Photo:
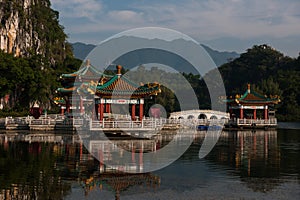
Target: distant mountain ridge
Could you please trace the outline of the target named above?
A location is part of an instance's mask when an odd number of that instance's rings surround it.
[[[216,66],[220,66],[231,61],[240,56],[239,54],[233,51],[234,52],[229,52],[225,51],[221,52],[213,49],[203,44],[200,45],[205,49],[215,62]]]
[[[89,53],[97,46],[92,44],[87,44],[79,42],[75,42],[77,43],[71,43],[71,44],[73,48],[73,53],[75,57],[79,59],[84,60]]]
[[[207,52],[211,57],[217,66],[220,66],[233,60],[234,59],[239,57],[240,56],[238,53],[234,52],[229,52],[225,51],[221,52],[213,49],[203,44],[200,45],[207,51]],[[73,52],[75,57],[79,59],[84,60],[89,53],[97,46],[92,44],[87,44],[79,42],[77,42],[71,44],[73,48]]]

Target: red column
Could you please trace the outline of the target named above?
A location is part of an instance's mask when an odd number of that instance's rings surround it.
[[[253,112],[253,119],[255,119],[255,121],[257,117],[256,114],[256,109],[254,109]]]
[[[140,102],[139,109],[139,118],[141,122],[143,118],[143,105],[145,104],[141,103]]]
[[[64,113],[64,109],[62,105],[61,107],[61,114],[63,117]]]
[[[106,104],[106,111],[104,112],[109,113],[110,113],[110,104]]]
[[[131,118],[134,122],[135,118],[136,104],[132,104],[131,117]]]
[[[104,105],[101,101],[100,106],[100,121],[102,121],[104,117]]]
[[[70,113],[70,103],[68,99],[66,102],[66,109],[67,113]]]
[[[80,99],[80,113],[83,113],[83,100],[81,96]]]
[[[240,119],[241,119],[245,118],[243,116],[243,108],[241,106],[240,111]]]
[[[97,119],[100,119],[99,115],[100,115],[101,108],[100,107],[100,103],[98,103],[97,106],[98,111],[97,114]]]
[[[269,107],[265,106],[264,113],[264,119],[268,119],[268,108]]]

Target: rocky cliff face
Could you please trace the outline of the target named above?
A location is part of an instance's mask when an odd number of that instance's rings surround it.
[[[50,8],[50,0],[0,0],[0,49],[5,52],[14,54],[16,56],[29,56],[32,54],[38,54],[49,58],[49,60],[60,60],[64,59],[65,54],[66,36],[58,21],[58,13]]]

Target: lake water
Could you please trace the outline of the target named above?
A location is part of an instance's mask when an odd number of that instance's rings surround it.
[[[149,173],[121,173],[114,170],[117,166],[110,168],[99,163],[78,140],[76,136],[68,135],[53,135],[30,138],[27,133],[17,133],[0,134],[0,199],[145,199],[300,199],[300,130],[294,129],[279,129],[266,131],[248,131],[222,132],[217,144],[209,154],[203,159],[199,159],[199,152],[205,133],[199,131],[193,135],[193,143],[189,148],[180,158],[170,165],[160,170]],[[117,145],[121,147],[135,149],[132,155],[132,171],[142,169],[143,161],[142,154],[137,148],[142,145],[144,151],[152,151],[158,149],[171,139],[168,137],[159,137],[154,140],[143,140],[119,141]],[[98,152],[101,159],[107,162],[115,159],[115,155],[122,157],[122,152],[114,152],[114,149],[107,149],[102,152]]]

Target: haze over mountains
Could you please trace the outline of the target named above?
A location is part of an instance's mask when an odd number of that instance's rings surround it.
[[[211,57],[217,66],[221,66],[221,65],[241,56],[238,53],[234,52],[229,52],[225,51],[221,52],[213,49],[206,45],[202,44],[201,45],[207,52]],[[77,42],[72,44],[71,44],[73,48],[73,52],[75,57],[79,59],[84,60],[89,53],[96,47],[96,45],[90,44],[80,43],[82,42]],[[148,53],[147,54],[151,53],[149,50],[145,50],[144,53]],[[165,58],[163,59],[167,59],[169,58]]]

